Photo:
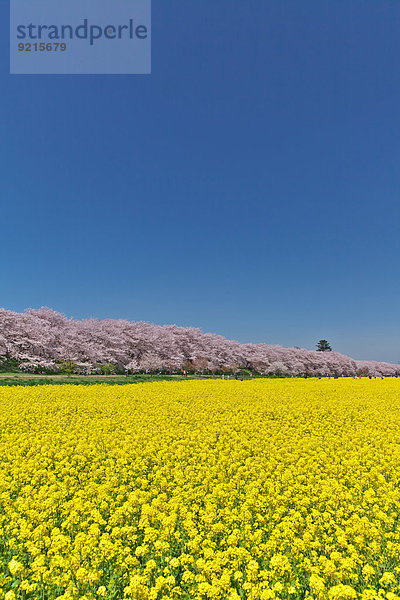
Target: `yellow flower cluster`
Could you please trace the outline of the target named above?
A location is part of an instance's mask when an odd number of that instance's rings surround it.
[[[0,388],[0,599],[87,600],[207,600],[298,600],[400,600],[400,379],[281,380],[163,382],[121,386],[58,386]]]

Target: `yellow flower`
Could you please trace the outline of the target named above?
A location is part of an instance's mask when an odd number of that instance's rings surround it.
[[[357,598],[357,594],[355,589],[348,585],[340,584],[330,588],[328,594],[330,600],[352,600]]]
[[[390,572],[384,572],[382,576],[379,580],[380,585],[384,587],[389,587],[395,584],[396,582],[396,578],[394,574]]]
[[[362,574],[365,580],[368,581],[375,575],[375,569],[370,565],[368,564],[364,566],[362,570]]]
[[[8,564],[9,571],[10,571],[13,576],[15,576],[19,574],[23,569],[23,564],[19,562],[15,559],[13,558]]]
[[[261,592],[260,599],[261,600],[272,600],[272,599],[276,598],[276,596],[275,592],[271,589],[265,589]]]
[[[322,579],[318,576],[314,574],[313,573],[310,577],[310,587],[315,595],[318,597],[322,597],[322,596],[325,591],[325,587],[323,579]]]
[[[362,600],[379,600],[380,597],[375,589],[367,588],[363,590],[362,595]]]
[[[175,585],[175,577],[171,575],[169,575],[166,579],[165,584],[171,587]]]
[[[180,563],[179,559],[175,557],[170,561],[169,565],[170,564],[173,568],[175,568],[179,567]]]

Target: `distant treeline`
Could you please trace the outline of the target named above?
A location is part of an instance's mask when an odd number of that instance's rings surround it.
[[[43,373],[60,371],[86,373],[136,373],[140,372],[235,373],[245,370],[263,375],[290,376],[311,376],[398,375],[399,365],[370,361],[357,361],[336,352],[321,352],[263,344],[242,344],[214,334],[205,334],[196,328],[186,328],[173,325],[160,326],[144,322],[133,322],[125,320],[106,319],[73,320],[46,307],[38,310],[28,309],[22,314],[0,308],[0,370],[21,370]]]

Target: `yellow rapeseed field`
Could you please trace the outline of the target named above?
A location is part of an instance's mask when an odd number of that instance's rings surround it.
[[[400,379],[281,380],[163,382],[121,386],[57,386],[0,388],[0,505],[1,549],[0,599],[77,600],[98,599],[288,599],[367,600],[400,598]]]

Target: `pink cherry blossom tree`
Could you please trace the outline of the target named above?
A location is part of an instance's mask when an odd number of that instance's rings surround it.
[[[0,308],[0,363],[13,360],[23,369],[29,371],[57,371],[65,360],[75,363],[81,372],[88,373],[101,369],[101,365],[110,364],[121,372],[153,371],[166,370],[170,371],[190,370],[233,371],[244,368],[263,374],[289,375],[332,376],[381,375],[390,376],[398,374],[399,366],[388,363],[369,361],[357,361],[336,352],[322,352],[263,344],[242,344],[214,334],[205,334],[196,328],[186,328],[173,325],[161,326],[149,323],[110,319],[100,320],[96,319],[74,320],[47,308],[28,309],[22,314]]]

